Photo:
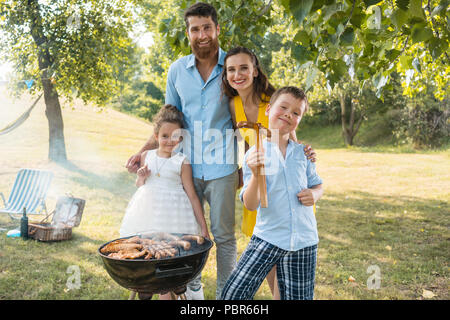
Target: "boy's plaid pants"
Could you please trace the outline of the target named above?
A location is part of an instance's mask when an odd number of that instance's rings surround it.
[[[310,246],[296,251],[287,251],[279,248],[253,235],[248,245],[224,287],[222,292],[221,299],[226,300],[247,300],[252,299],[267,275],[275,264],[277,267],[277,276],[281,300],[312,300],[314,295],[314,290],[315,272],[317,252],[317,245]]]

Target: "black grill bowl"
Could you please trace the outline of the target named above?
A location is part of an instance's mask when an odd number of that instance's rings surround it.
[[[130,238],[130,236],[109,241],[99,247],[98,252],[102,260],[106,270],[113,280],[123,287],[127,289],[139,292],[156,294],[170,291],[174,291],[185,285],[196,277],[202,270],[208,258],[209,252],[213,245],[211,240],[205,239],[204,244],[198,245],[195,241],[191,241],[191,250],[185,251],[181,248],[178,256],[167,258],[143,260],[145,259],[123,259],[111,258],[101,253],[100,250],[109,243],[116,240]]]

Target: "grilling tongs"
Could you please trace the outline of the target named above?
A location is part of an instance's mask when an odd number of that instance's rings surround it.
[[[237,123],[236,128],[248,128],[256,130],[257,140],[256,147],[256,151],[264,152],[262,141],[262,134],[270,138],[271,134],[270,130],[266,128],[259,123],[250,122],[246,121],[242,121]],[[267,192],[266,180],[265,175],[264,165],[261,166],[257,168],[257,174],[258,188],[260,196],[260,205],[263,209],[268,207]]]

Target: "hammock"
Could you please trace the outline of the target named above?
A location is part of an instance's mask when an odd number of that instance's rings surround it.
[[[0,129],[0,135],[6,134],[7,133],[13,130],[22,124],[29,116],[32,110],[35,106],[41,97],[42,95],[42,93],[41,93],[28,110],[22,114],[19,118],[2,129]]]

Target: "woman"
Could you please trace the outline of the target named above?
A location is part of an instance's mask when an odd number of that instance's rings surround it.
[[[266,108],[270,100],[271,95],[275,92],[275,88],[271,85],[263,71],[255,54],[250,50],[244,47],[239,46],[228,51],[224,59],[224,66],[222,76],[222,86],[223,94],[229,98],[229,105],[234,127],[239,121],[258,122],[268,129],[268,118],[265,114]],[[256,222],[256,211],[247,210],[244,205],[243,214],[242,229],[243,233],[250,237]],[[276,276],[276,267],[274,267],[267,276],[267,280],[274,299],[279,301],[279,294]],[[255,135],[249,129],[243,128],[239,131],[245,140],[245,152],[256,143]],[[315,160],[315,153],[308,145],[304,153],[314,162]],[[290,139],[297,141],[295,130],[290,133]],[[240,186],[242,186],[242,173],[240,169]]]

